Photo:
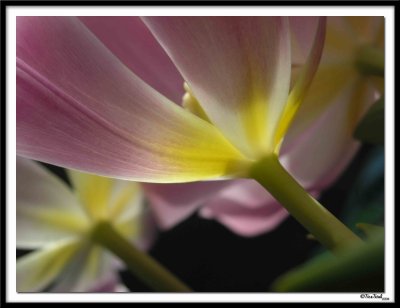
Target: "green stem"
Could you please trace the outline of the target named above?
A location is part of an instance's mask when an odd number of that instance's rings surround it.
[[[142,252],[133,246],[128,240],[123,237],[107,222],[98,222],[92,232],[92,238],[99,244],[108,249],[121,259],[127,266],[132,273],[153,289],[160,292],[189,292],[193,291],[154,259],[150,256]]]
[[[357,53],[355,60],[355,64],[360,73],[367,75],[384,76],[384,65],[385,61],[384,56],[384,52],[380,49],[368,46],[360,47]]]
[[[274,196],[290,213],[296,220],[300,223],[323,245],[334,253],[339,253],[349,247],[356,243],[362,242],[357,236],[303,189],[297,182],[283,167],[276,156],[272,155],[263,159],[254,165],[250,170],[250,177],[256,180]]]

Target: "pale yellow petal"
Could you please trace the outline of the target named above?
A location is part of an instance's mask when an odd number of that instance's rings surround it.
[[[17,287],[17,292],[36,292],[41,290],[50,284],[60,273],[69,261],[73,255],[78,250],[80,243],[78,240],[67,240],[63,241],[59,241],[49,245],[40,250],[28,254],[22,257],[17,260],[17,271],[16,275]]]
[[[113,179],[92,174],[84,173],[74,170],[68,170],[68,174],[81,205],[84,209],[89,217],[94,220],[102,219],[108,216],[108,205],[110,201],[111,191],[113,183]]]
[[[112,263],[112,255],[102,248],[103,247],[86,242],[70,261],[63,271],[60,275],[60,278],[49,291],[54,292],[97,292],[97,289],[103,285],[108,281],[113,280],[116,282],[118,281],[117,277],[118,273]]]
[[[88,221],[77,200],[72,192],[64,182],[50,172],[42,165],[36,162],[19,157],[17,157],[16,172],[17,179],[16,184],[16,206],[16,221],[17,227],[16,232],[17,238],[16,240],[18,248],[32,249],[41,247],[46,244],[79,234],[85,231],[88,226]]]

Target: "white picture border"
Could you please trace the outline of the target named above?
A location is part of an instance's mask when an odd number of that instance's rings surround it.
[[[387,302],[394,302],[394,7],[388,6],[234,6],[136,6],[31,6],[7,6],[6,10],[7,38],[6,45],[7,131],[7,143],[6,147],[7,161],[7,172],[6,176],[7,192],[6,204],[7,208],[6,224],[7,236],[6,259],[6,302],[357,302],[380,301],[382,299],[362,299],[360,293],[185,293],[73,293],[63,294],[41,293],[16,293],[16,258],[15,254],[16,240],[16,215],[15,211],[16,197],[16,165],[15,161],[16,153],[16,16],[160,16],[176,16],[180,15],[193,16],[260,16],[264,15],[275,16],[385,16],[385,22],[385,167],[385,226],[386,230],[385,247],[385,292],[382,296],[388,298]]]

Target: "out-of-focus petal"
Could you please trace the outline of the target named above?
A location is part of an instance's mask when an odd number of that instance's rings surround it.
[[[289,129],[284,142],[288,143],[292,140],[297,139],[297,134],[308,128],[341,94],[348,84],[354,83],[360,76],[355,67],[354,60],[358,48],[364,44],[378,44],[380,34],[384,33],[383,29],[384,23],[383,17],[368,17],[357,16],[353,17],[328,17],[327,22],[326,36],[324,49],[318,70],[307,93],[304,101],[301,105],[294,121]]]
[[[336,100],[343,95],[344,89],[347,89],[349,84],[354,84],[357,77],[354,75],[353,68],[349,66],[338,66],[335,64],[330,65],[321,65],[315,77],[303,103],[301,105],[294,119],[285,136],[280,153],[283,155],[291,149],[290,144],[296,143],[301,139],[299,135],[300,135],[310,127],[314,122],[318,120],[322,115],[332,104]],[[331,81],[335,79],[335,83]]]
[[[109,216],[112,220],[116,229],[129,240],[133,242],[135,246],[143,250],[149,249],[155,240],[157,232],[157,228],[154,220],[152,211],[150,210],[144,197],[142,186],[138,183],[114,180],[113,191]]]
[[[296,67],[302,65],[306,62],[308,55],[313,45],[314,40],[315,36],[315,32],[318,26],[319,17],[313,16],[291,16],[289,18],[291,37],[291,50],[292,66]]]
[[[118,230],[134,243],[134,245],[138,248],[145,251],[149,250],[155,241],[157,237],[158,233],[158,228],[154,216],[152,212],[147,206],[143,206],[139,214],[129,219],[123,220],[118,222],[115,227]],[[138,227],[133,227],[133,225],[136,226]]]
[[[17,236],[16,243],[18,248],[23,248],[27,249],[40,247],[53,241],[75,236],[81,232],[85,231],[88,226],[88,222],[77,201],[73,194],[63,182],[39,164],[33,161],[17,157],[16,172],[16,194]]]
[[[87,214],[90,219],[94,220],[103,219],[108,217],[108,208],[110,201],[111,192],[113,184],[113,179],[90,174],[68,169],[67,172],[77,197],[78,198],[83,209]]]
[[[233,144],[249,157],[256,158],[271,149],[276,126],[285,105],[290,85],[290,32],[287,17],[146,17],[144,20],[174,62],[209,118]]]
[[[125,181],[84,173],[74,170],[68,170],[68,175],[85,211],[92,220],[95,221],[103,219],[112,221],[116,229],[124,236],[128,239],[133,241],[139,246],[144,249],[148,249],[151,245],[155,238],[156,228],[154,222],[152,221],[151,214],[144,205],[143,194],[140,183],[130,181]]]
[[[100,284],[96,285],[93,289],[89,290],[90,293],[121,293],[130,292],[130,290],[124,285],[118,279],[115,274],[112,278],[111,276],[110,279],[105,281]]]
[[[121,283],[120,283],[118,284],[117,284],[114,288],[113,292],[122,293],[129,293],[131,292],[126,286]]]
[[[244,158],[215,127],[178,106],[151,88],[122,64],[78,19],[67,17],[17,17],[17,153],[23,156],[91,173],[125,179],[156,182],[182,182],[235,175]]]
[[[125,221],[129,220],[136,219],[140,216],[143,211],[144,206],[143,192],[139,183],[131,181],[124,181],[113,179],[112,181],[111,194],[109,197],[109,202],[108,217],[113,221]]]
[[[302,135],[298,139],[296,143],[286,154],[282,156],[281,161],[290,173],[305,187],[311,189],[320,190],[326,188],[341,174],[353,157],[359,146],[359,142],[353,139],[352,135],[356,125],[375,100],[375,92],[368,80],[360,80],[356,82],[349,84],[319,119]]]
[[[112,280],[117,281],[117,275],[111,261],[113,257],[100,246],[84,243],[71,259],[60,274],[60,277],[50,290],[52,292],[87,292],[94,291]]]
[[[318,24],[312,48],[310,51],[306,62],[299,71],[298,76],[290,93],[281,118],[275,137],[275,144],[280,146],[281,143],[296,114],[298,109],[303,101],[317,70],[321,57],[325,39],[326,25],[326,17],[319,17]]]
[[[201,205],[218,192],[230,184],[230,181],[211,181],[209,182],[203,182],[176,184],[144,184],[143,187],[146,193],[146,197],[149,201],[149,205],[153,212],[159,226],[163,229],[171,228],[189,216],[198,209]]]
[[[354,40],[360,45],[365,44],[378,43],[381,33],[383,33],[384,20],[384,16],[342,16],[342,22],[346,24],[345,27],[347,27],[347,36],[349,36]]]
[[[200,214],[206,218],[212,218],[217,220],[237,234],[244,236],[255,236],[272,230],[280,224],[285,218],[289,216],[288,212],[262,187],[256,182],[252,180],[238,180],[209,202],[201,209]]]
[[[93,293],[106,293],[117,292],[116,289],[120,282],[119,281],[117,277],[117,274],[113,274],[115,275],[110,275],[109,279],[105,279],[105,280],[100,282],[94,286],[94,287],[89,290],[88,291],[88,292]],[[122,291],[125,292],[127,291]]]
[[[50,284],[60,273],[76,251],[79,249],[79,241],[66,240],[64,241],[58,241],[52,244],[48,245],[42,249],[28,254],[22,257],[17,260],[16,272],[17,290],[19,292],[36,292],[41,290]]]
[[[121,61],[137,75],[151,86],[174,102],[180,104],[184,93],[183,88],[183,79],[168,56],[139,17],[133,16],[85,16],[79,18]]]

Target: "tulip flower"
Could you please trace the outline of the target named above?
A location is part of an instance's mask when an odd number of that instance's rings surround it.
[[[327,17],[327,37],[320,65],[311,86],[311,90],[300,109],[301,116],[297,118],[289,129],[281,149],[281,160],[286,169],[293,175],[304,188],[316,197],[339,177],[353,158],[361,144],[352,138],[354,127],[374,101],[376,93],[375,79],[358,71],[355,60],[361,46],[377,46],[383,36],[383,19],[378,17]],[[158,185],[154,184],[144,184],[160,227],[167,229],[175,225],[198,209],[203,217],[216,219],[234,232],[243,236],[253,236],[270,231],[279,225],[288,216],[288,212],[267,192],[256,181],[243,179],[229,182],[220,182],[218,187],[202,182],[198,183]],[[305,61],[305,52],[311,48],[316,18],[292,17],[290,21],[292,32],[292,64],[296,69]],[[358,22],[362,25],[350,31],[343,31]],[[331,82],[332,76],[337,76],[338,82]],[[306,159],[308,153],[319,153]],[[94,27],[93,18],[89,17],[90,25]],[[339,119],[347,119],[345,127]],[[337,35],[347,38],[342,40],[338,39]],[[180,78],[175,78],[177,83],[181,82]],[[103,28],[98,24],[97,31]],[[336,60],[333,66],[332,59]]]
[[[276,151],[288,124],[317,67],[323,44],[324,22],[321,18],[314,49],[301,77],[289,94],[291,64],[290,57],[290,30],[287,18],[276,17],[254,18],[146,18],[145,22],[168,52],[189,86],[191,92],[209,118],[211,123],[179,107],[150,87],[119,61],[85,25],[76,18],[53,17],[20,17],[17,26],[18,130],[18,154],[64,166],[108,176],[145,182],[184,182],[206,179],[230,178],[246,174],[251,164]]]
[[[117,270],[122,268],[120,262],[93,239],[94,228],[99,221],[111,223],[120,235],[132,242],[141,249],[148,249],[153,241],[155,231],[149,211],[144,205],[142,191],[138,183],[101,177],[76,171],[68,170],[68,177],[72,184],[72,189],[41,165],[33,161],[17,157],[17,248],[35,250],[17,259],[17,292],[34,292],[49,287],[51,292],[111,292],[126,290],[119,282]]]
[[[214,179],[243,178],[254,178],[271,193],[297,219],[324,244],[331,249],[342,248],[358,240],[349,230],[328,212],[300,186],[282,166],[277,157],[287,131],[294,119],[318,66],[324,41],[325,19],[319,18],[311,50],[291,86],[291,53],[289,20],[285,17],[145,17],[144,22],[172,60],[185,81],[187,94],[184,100],[185,109],[172,102],[166,92],[171,89],[169,80],[164,80],[153,88],[145,81],[154,67],[140,74],[133,70],[123,51],[127,42],[119,48],[107,41],[103,41],[83,22],[73,17],[18,17],[17,25],[17,154],[66,167],[122,179],[158,183],[172,183]],[[167,67],[157,67],[161,76]]]
[[[289,129],[282,146],[280,161],[303,187],[316,197],[342,174],[359,149],[360,143],[352,137],[357,124],[376,99],[377,93],[382,92],[381,80],[361,70],[359,57],[363,55],[363,49],[377,51],[383,49],[383,17],[328,17],[326,39],[321,61],[308,93],[299,111],[299,115]],[[238,234],[246,236],[253,236],[269,231],[279,225],[288,215],[287,211],[267,192],[254,180],[236,180],[226,188],[205,201],[200,211],[203,217],[216,219]],[[290,19],[292,32],[292,65],[297,68],[305,59],[306,52],[312,44],[312,28],[316,27],[311,18],[294,17]],[[164,208],[166,204],[172,207],[176,201],[166,189],[154,188],[152,194],[160,191],[154,200],[155,210],[162,212],[165,221],[171,220],[173,215],[180,217],[175,213],[169,214]],[[159,198],[163,202],[156,202]]]

